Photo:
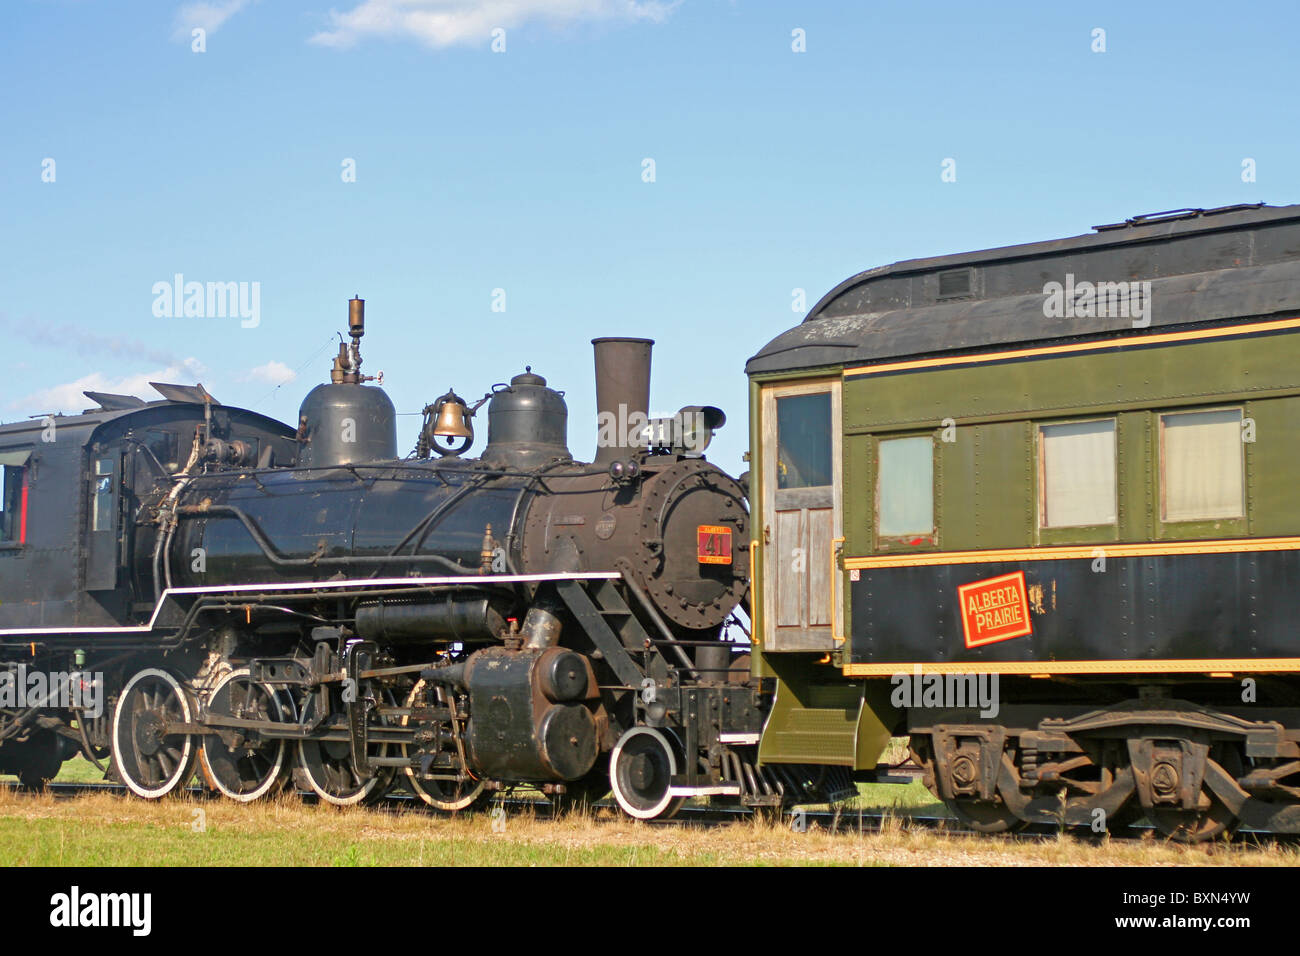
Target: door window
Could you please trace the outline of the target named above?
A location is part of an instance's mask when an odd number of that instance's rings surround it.
[[[831,395],[828,391],[819,393],[781,397],[776,399],[778,447],[777,472],[777,487],[781,490],[832,485],[833,453],[831,427]]]

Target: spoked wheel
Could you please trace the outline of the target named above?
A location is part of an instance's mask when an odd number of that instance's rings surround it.
[[[1016,832],[1025,828],[1029,823],[1020,819],[1010,810],[1002,804],[983,803],[961,799],[943,801],[945,806],[961,824],[979,833],[990,834],[1009,832]]]
[[[193,718],[193,707],[188,693],[174,676],[165,670],[150,668],[136,673],[123,689],[114,712],[112,734],[113,761],[122,781],[136,795],[150,799],[160,798],[188,784],[194,773],[197,745],[192,735],[168,730],[173,725],[190,723]]]
[[[1157,830],[1175,842],[1190,844],[1206,842],[1224,836],[1230,836],[1241,823],[1235,815],[1202,779],[1197,808],[1190,810],[1180,808],[1154,807],[1146,814]],[[1236,750],[1228,745],[1217,745],[1210,750],[1208,762],[1217,765],[1234,779],[1242,774],[1241,760]]]
[[[339,807],[378,802],[388,791],[396,774],[392,767],[384,767],[365,777],[359,776],[353,765],[350,742],[346,740],[335,741],[301,740],[298,744],[298,765],[303,771],[309,786],[322,800]],[[300,724],[309,726],[314,720],[318,705],[316,694],[308,694],[303,705]],[[386,743],[370,744],[369,757],[389,757],[390,745]],[[372,712],[368,718],[372,725],[384,725],[384,720]]]
[[[671,796],[670,780],[677,772],[677,761],[672,745],[661,731],[648,727],[634,727],[625,732],[610,755],[610,782],[617,803],[630,817],[643,820],[671,818],[680,808],[685,798]]]
[[[448,709],[448,720],[435,720],[432,728],[436,751],[453,755],[452,763],[461,769],[437,767],[407,767],[404,772],[409,786],[416,795],[426,803],[442,811],[452,812],[475,808],[485,802],[491,795],[485,791],[485,781],[469,777],[456,742],[456,728],[450,718],[450,708],[455,703],[443,685],[430,683],[422,679],[414,685],[406,701],[406,709]],[[401,726],[407,726],[412,715],[402,716]],[[409,751],[409,747],[404,747],[404,753]]]
[[[240,802],[251,802],[278,791],[286,780],[285,767],[289,746],[285,739],[263,739],[256,743],[244,742],[232,750],[218,734],[208,734],[203,739],[199,755],[200,767],[208,785],[230,799]],[[209,714],[240,719],[292,723],[294,716],[271,687],[252,680],[248,668],[228,672],[212,690],[207,709]]]

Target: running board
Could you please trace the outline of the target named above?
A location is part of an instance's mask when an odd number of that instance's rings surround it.
[[[740,786],[733,784],[718,785],[697,787],[681,786],[669,786],[669,796],[674,797],[720,796],[722,795],[739,796],[741,792]]]

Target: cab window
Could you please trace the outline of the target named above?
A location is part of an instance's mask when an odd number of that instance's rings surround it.
[[[102,458],[95,461],[95,472],[93,480],[92,531],[111,531],[113,516],[113,459]]]
[[[0,465],[0,484],[3,488],[0,492],[0,505],[3,509],[0,513],[0,541],[18,543],[23,543],[25,536],[25,518],[23,506],[23,492],[26,476],[26,465]]]

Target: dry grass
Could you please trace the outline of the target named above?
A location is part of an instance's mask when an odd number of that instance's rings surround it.
[[[609,810],[548,821],[515,814],[495,821],[487,812],[447,819],[403,810],[339,810],[326,806],[307,806],[291,794],[253,807],[187,797],[151,803],[116,794],[92,794],[70,798],[0,789],[0,865],[390,865],[413,866],[484,865],[706,865],[923,865],[950,866],[1297,865],[1300,857],[1292,847],[1215,846],[1187,849],[1156,839],[1096,843],[1072,836],[1015,840],[982,838],[922,830],[909,833],[896,821],[879,833],[831,835],[814,827],[800,834],[783,825],[754,820],[721,827],[659,826],[629,821]]]

